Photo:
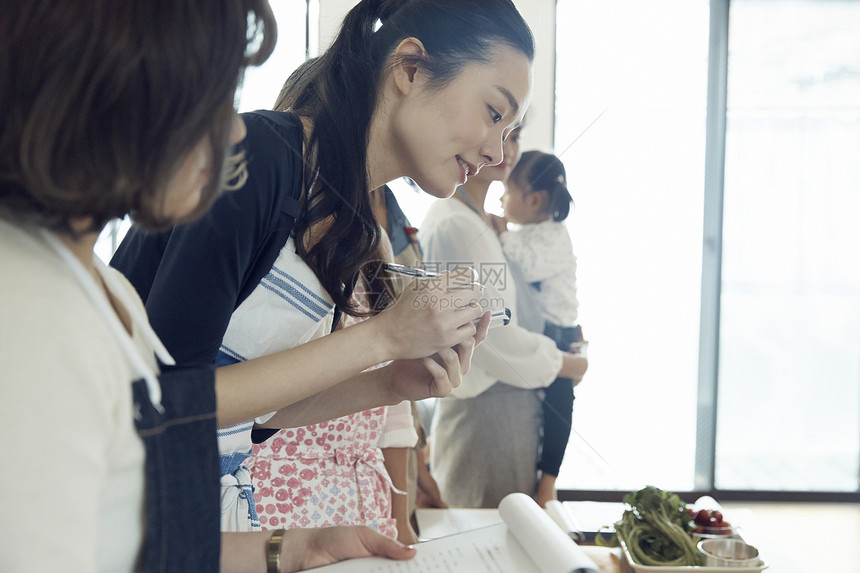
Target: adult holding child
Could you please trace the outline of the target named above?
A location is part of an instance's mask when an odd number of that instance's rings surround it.
[[[452,200],[434,202],[423,222],[420,237],[426,263],[445,267],[465,263],[490,272],[502,270],[491,283],[513,313],[512,323],[505,327],[492,329],[480,348],[476,348],[471,369],[455,393],[437,403],[432,424],[431,469],[446,502],[454,506],[477,507],[495,507],[507,493],[522,492],[534,496],[542,505],[556,497],[555,476],[538,470],[542,422],[542,390],[559,377],[581,380],[587,368],[587,359],[559,350],[552,339],[521,326],[527,320],[533,329],[543,330],[543,318],[531,297],[518,297],[518,290],[527,286],[518,283],[495,229],[495,220],[483,208],[492,181],[506,181],[519,157],[519,129],[514,129],[505,141],[504,162],[494,167],[487,167],[457,190]],[[528,311],[519,308],[521,300],[529,303]]]
[[[482,340],[488,323],[477,304],[468,303],[482,296],[469,271],[456,271],[422,289],[408,287],[397,303],[374,317],[330,335],[333,308],[357,315],[350,298],[360,272],[373,259],[381,231],[373,215],[370,190],[407,175],[433,196],[446,197],[483,165],[501,162],[503,137],[521,118],[530,98],[533,49],[530,31],[509,0],[416,0],[405,2],[364,0],[351,10],[331,48],[310,65],[298,81],[291,112],[257,112],[243,115],[248,131],[245,146],[249,175],[243,188],[219,200],[204,219],[161,236],[132,231],[111,263],[125,272],[145,300],[154,327],[179,363],[220,363],[239,376],[231,385],[218,380],[219,427],[237,426],[221,436],[242,439],[222,449],[222,495],[231,501],[224,511],[238,520],[245,506],[248,510],[243,524],[253,525],[254,504],[249,504],[250,479],[242,463],[250,452],[252,428],[296,427],[385,404],[449,393],[467,368],[475,342]],[[287,237],[269,230],[283,195],[299,198],[292,231]],[[263,262],[263,273],[256,276],[261,250],[275,254]],[[393,364],[365,374],[365,368],[393,358]],[[423,304],[430,294],[438,304]],[[286,362],[285,355],[296,356],[295,364]],[[418,362],[401,360],[433,355]]]

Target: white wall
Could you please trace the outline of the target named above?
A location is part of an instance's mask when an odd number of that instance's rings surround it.
[[[526,126],[521,135],[521,150],[539,148],[549,151],[553,150],[554,141],[555,87],[555,6],[556,0],[513,0],[515,4],[530,27],[535,38],[536,50],[534,65],[534,88],[531,106],[529,107]]]
[[[527,126],[522,135],[522,149],[538,148],[553,150],[553,140],[555,85],[555,0],[513,0],[515,4],[531,28],[536,40],[536,55],[534,65],[534,91],[531,105],[528,112]],[[357,0],[319,0],[319,35],[321,52],[329,45],[339,28],[342,19],[348,10],[357,4]]]

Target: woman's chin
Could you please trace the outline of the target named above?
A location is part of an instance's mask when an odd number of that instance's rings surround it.
[[[493,166],[485,167],[479,172],[478,176],[486,183],[490,183],[494,181],[505,181],[509,173],[509,169],[501,165],[499,166]]]
[[[448,198],[452,196],[460,185],[459,183],[452,185],[437,185],[429,184],[425,186],[418,183],[418,185],[424,192],[433,197],[440,199]]]

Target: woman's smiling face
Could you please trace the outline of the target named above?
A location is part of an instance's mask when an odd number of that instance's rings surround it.
[[[444,87],[436,88],[428,84],[420,68],[415,75],[413,88],[407,96],[394,121],[394,153],[403,172],[410,177],[426,192],[440,198],[452,195],[454,190],[485,165],[497,165],[503,161],[503,139],[519,125],[530,102],[532,81],[531,62],[524,54],[504,44],[498,44],[489,62],[475,62],[465,65],[460,74]]]

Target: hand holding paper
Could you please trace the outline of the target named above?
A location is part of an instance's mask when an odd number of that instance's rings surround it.
[[[404,561],[395,561],[379,558],[356,559],[318,569],[319,573],[374,573],[435,571],[449,573],[600,573],[600,569],[556,524],[530,497],[524,494],[516,493],[504,497],[498,510],[505,523],[490,526],[418,544],[416,558]]]

